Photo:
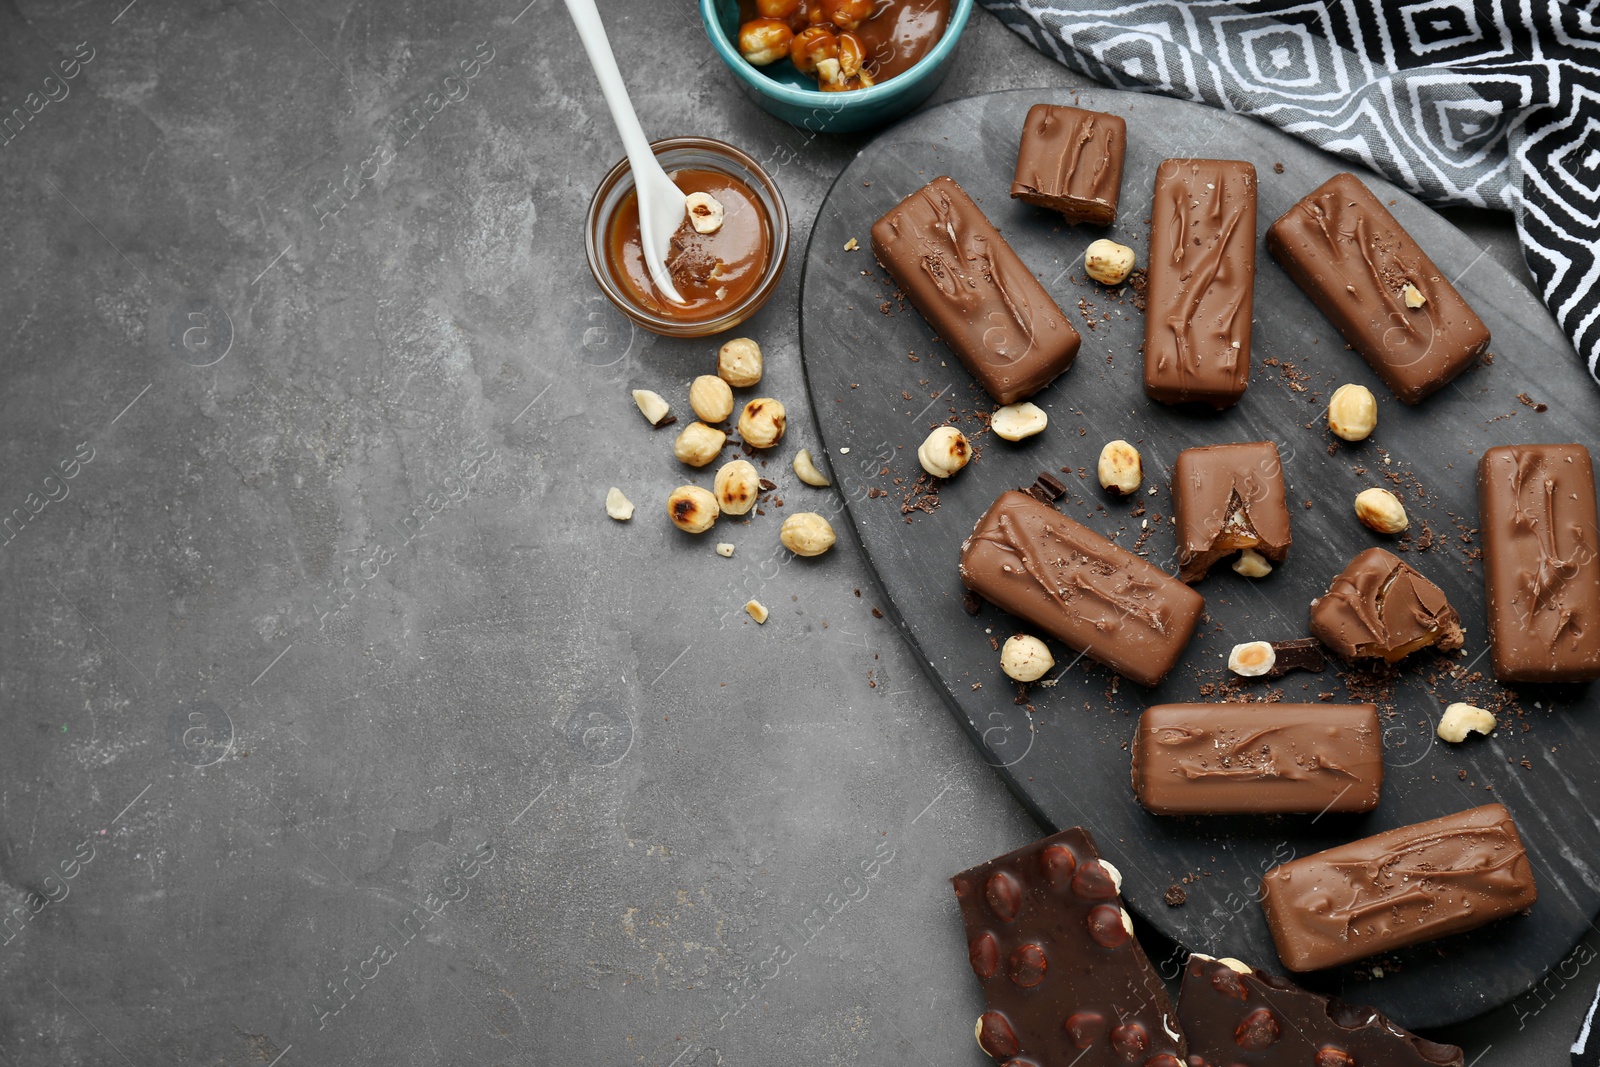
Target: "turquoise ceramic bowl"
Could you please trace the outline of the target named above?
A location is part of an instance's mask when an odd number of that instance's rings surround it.
[[[918,63],[900,75],[866,89],[836,93],[819,91],[813,80],[795,70],[787,60],[760,69],[745,61],[737,49],[738,7],[736,0],[699,0],[707,36],[721,59],[762,108],[798,127],[813,132],[847,132],[884,125],[904,115],[928,98],[943,80],[974,5],[974,0],[952,0],[951,19],[942,38]]]

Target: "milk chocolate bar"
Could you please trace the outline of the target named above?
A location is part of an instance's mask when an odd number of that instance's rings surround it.
[[[1108,225],[1115,221],[1126,147],[1126,123],[1121,117],[1068,106],[1038,104],[1029,109],[1024,125],[1010,197],[1060,212],[1069,222]]]
[[[1359,553],[1334,580],[1327,594],[1311,602],[1309,627],[1312,634],[1345,659],[1380,658],[1392,663],[1428,645],[1447,652],[1463,646],[1464,634],[1458,615],[1441,589],[1387,550],[1375,547]]]
[[[1364,812],[1377,807],[1383,778],[1381,733],[1375,705],[1194,703],[1153,706],[1143,713],[1135,736],[1132,754],[1133,785],[1141,805],[1157,815]]]
[[[1488,615],[1494,673],[1501,682],[1519,683],[1588,681],[1600,677],[1600,559],[1596,553],[1597,531],[1596,492],[1591,458],[1585,446],[1574,444],[1500,446],[1487,450],[1479,465],[1480,520],[1483,530]]]
[[[1156,176],[1149,245],[1145,349],[1145,392],[1153,399],[1167,404],[1198,403],[1221,410],[1236,403],[1248,386],[1255,257],[1256,173],[1251,163],[1225,160],[1171,159],[1162,162]]]
[[[1092,836],[1082,828],[1070,828],[952,877],[968,939],[970,965],[982,984],[988,1010],[979,1018],[978,1039],[985,1052],[1010,1067],[1065,1065],[1080,1067],[1183,1067],[1187,1049],[1165,988],[1132,933],[1131,919],[1119,903],[1120,874],[1100,857]]]
[[[1190,640],[1205,603],[1200,595],[1140,557],[1116,545],[1031,496],[1016,490],[1000,494],[963,544],[959,571],[964,585],[998,607],[1034,625],[1065,644],[1142,685],[1155,685],[1175,664]]]
[[[1491,338],[1488,329],[1437,267],[1364,184],[1351,173],[1339,173],[1302,199],[1267,230],[1266,243],[1271,254],[1400,400],[1414,405],[1455,378],[1486,350]]]
[[[1180,578],[1189,584],[1202,580],[1214,562],[1241,549],[1251,548],[1272,561],[1283,561],[1291,543],[1290,520],[1279,452],[1272,441],[1192,448],[1180,452],[1175,461],[1172,482]]]
[[[1081,342],[1078,332],[1042,286],[963,189],[949,177],[940,176],[907,198],[872,225],[872,243],[876,257],[907,297],[998,405],[1010,404],[1037,393],[1072,364]]]
[[[1402,1029],[1374,1008],[1350,1004],[1303,989],[1286,978],[1249,968],[1238,960],[1217,960],[1201,954],[1190,955],[1181,984],[1178,1007],[1180,1026],[1190,1044],[1190,1067],[1463,1067],[1463,1049],[1427,1040]]]
[[[1290,971],[1302,972],[1330,967],[1483,926],[1495,920],[1527,910],[1538,898],[1532,869],[1513,821],[1503,804],[1491,804],[1418,824],[1394,829],[1277,866],[1263,876],[1262,907],[1281,958]]]

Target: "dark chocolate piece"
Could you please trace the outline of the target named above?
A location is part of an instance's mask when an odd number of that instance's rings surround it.
[[[1101,859],[1092,837],[1083,829],[1072,827],[952,877],[968,938],[969,962],[982,985],[988,1010],[980,1017],[978,1038],[985,1051],[1009,1067],[1073,1065],[1077,1067],[1182,1067],[1187,1050],[1165,988],[1133,934],[1131,920],[1118,899],[1120,875]]]
[[[1010,404],[1037,393],[1072,364],[1080,344],[1080,335],[1054,301],[965,191],[953,179],[941,176],[906,198],[872,225],[872,242],[875,255],[907,297],[998,405]]]
[[[1344,659],[1380,658],[1392,663],[1419,649],[1432,646],[1441,651],[1454,651],[1465,643],[1459,617],[1441,589],[1387,550],[1375,547],[1359,553],[1334,580],[1327,594],[1311,602],[1310,632]]]
[[[1301,972],[1330,967],[1483,926],[1499,918],[1526,911],[1538,898],[1532,869],[1513,821],[1503,805],[1491,804],[1418,824],[1397,828],[1274,867],[1262,879],[1262,905],[1281,959],[1290,970]]]
[[[1247,547],[1273,561],[1282,562],[1291,544],[1290,520],[1279,452],[1272,441],[1191,448],[1179,453],[1174,464],[1172,483],[1180,578],[1189,584],[1201,581],[1215,561]]]
[[[1573,444],[1501,446],[1487,450],[1479,465],[1480,520],[1483,530],[1488,615],[1494,673],[1502,683],[1585,682],[1600,677],[1600,557],[1596,553],[1597,525],[1596,492],[1591,458],[1585,446]]]
[[[963,583],[985,599],[1141,685],[1156,685],[1177,661],[1190,640],[1204,606],[1203,597],[1151,564],[1021,491],[1004,492],[977,523],[971,536],[963,543],[960,570]]]
[[[1135,735],[1132,754],[1132,784],[1142,806],[1158,815],[1196,814],[1366,812],[1377,807],[1383,778],[1383,754],[1376,707],[1372,704],[1196,703],[1153,706],[1144,712]]]
[[[1156,176],[1149,245],[1145,349],[1145,391],[1152,399],[1170,404],[1195,402],[1221,410],[1236,403],[1248,386],[1255,258],[1256,174],[1251,163],[1225,160],[1169,159],[1161,163]]]
[[[1436,266],[1365,185],[1351,173],[1339,173],[1302,199],[1267,230],[1266,245],[1276,260],[1399,399],[1413,405],[1451,381],[1488,348],[1490,331]]]
[[[1067,106],[1035,104],[1026,115],[1010,197],[1062,213],[1069,222],[1108,225],[1115,221],[1126,146],[1126,123],[1121,117]]]
[[[1320,641],[1313,637],[1270,643],[1275,653],[1275,663],[1264,677],[1277,678],[1297,670],[1319,673],[1325,669],[1326,661]]]
[[[1190,1044],[1190,1067],[1463,1067],[1463,1049],[1430,1041],[1403,1030],[1374,1008],[1353,1005],[1306,990],[1285,978],[1259,970],[1237,971],[1229,963],[1195,953],[1188,958],[1177,1005],[1181,1027]]]

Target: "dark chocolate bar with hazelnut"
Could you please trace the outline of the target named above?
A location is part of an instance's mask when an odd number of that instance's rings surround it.
[[[1269,927],[1284,965],[1296,973],[1322,969],[1473,929],[1529,909],[1538,897],[1530,861],[1509,812],[1502,804],[1490,804],[1422,823],[1400,827],[1277,866],[1263,875],[1262,902]]]
[[[1463,1067],[1463,1049],[1425,1039],[1402,1029],[1374,1008],[1354,1005],[1303,989],[1284,977],[1251,968],[1237,960],[1219,960],[1193,953],[1187,963],[1179,993],[1178,1012],[1182,1030],[1190,1043],[1190,1067]]]
[[[1012,490],[1001,494],[977,523],[971,536],[963,544],[959,571],[964,585],[990,602],[1141,685],[1156,685],[1186,649],[1205,605],[1202,596],[1142,558],[1118,546],[1026,493]]]
[[[1092,836],[1082,828],[1069,828],[951,878],[967,933],[970,965],[982,984],[987,1008],[979,1020],[977,1039],[987,1054],[1008,1065],[1099,1067],[1183,1067],[1187,1050],[1165,987],[1133,935],[1132,921],[1119,901],[1120,874],[1100,857]]]
[[[1143,712],[1132,747],[1132,784],[1142,806],[1157,815],[1367,812],[1378,806],[1383,778],[1383,750],[1376,706],[1369,704],[1295,704],[1189,703],[1154,706]]]
[[[1265,244],[1275,259],[1401,401],[1414,405],[1455,378],[1487,349],[1491,337],[1486,326],[1416,242],[1362,182],[1350,173],[1339,173],[1311,192],[1268,228]]]
[[[1126,148],[1126,123],[1121,117],[1069,106],[1038,104],[1031,107],[1025,119],[1010,196],[1061,213],[1069,222],[1108,225],[1115,221]]]
[[[1236,403],[1248,387],[1256,252],[1256,171],[1249,162],[1199,159],[1167,159],[1159,167],[1155,182],[1149,243],[1145,348],[1145,392],[1153,399],[1167,404],[1198,403],[1220,410]]]
[[[1080,335],[1037,279],[962,188],[949,177],[942,176],[908,196],[875,223],[871,232],[874,254],[906,296],[997,404],[1010,404],[1037,393],[1072,365],[1080,345]]]
[[[1590,454],[1583,445],[1504,445],[1487,450],[1479,464],[1480,519],[1483,534],[1487,608],[1494,674],[1500,681],[1510,683],[1577,682],[1600,678],[1600,574],[1595,479]]]
[[[1275,443],[1265,441],[1192,448],[1181,451],[1174,462],[1172,485],[1180,578],[1190,584],[1201,580],[1216,561],[1237,551],[1250,548],[1276,563],[1285,559],[1291,543],[1290,518],[1280,457]]]
[[[1311,602],[1309,627],[1312,634],[1346,660],[1381,658],[1391,664],[1422,648],[1431,647],[1450,652],[1464,645],[1464,633],[1457,613],[1440,588],[1387,550],[1375,547],[1358,554],[1334,580],[1327,594]]]

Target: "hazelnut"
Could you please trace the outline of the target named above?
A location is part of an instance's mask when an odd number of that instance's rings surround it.
[[[727,558],[731,558],[735,551],[735,545],[731,543],[722,542],[715,545],[715,550],[718,555]]]
[[[1242,550],[1237,560],[1232,564],[1232,568],[1236,573],[1249,578],[1260,578],[1269,575],[1273,569],[1271,564],[1263,555],[1249,548]]]
[[[708,193],[697,191],[686,195],[685,209],[688,220],[698,234],[711,234],[717,232],[723,224],[724,210],[720,202]]]
[[[699,467],[705,466],[717,458],[726,440],[726,433],[697,421],[688,425],[680,434],[674,443],[674,454],[677,459],[692,466]]]
[[[723,465],[716,474],[714,481],[714,490],[721,512],[732,515],[744,515],[753,508],[760,494],[759,475],[755,467],[746,460],[736,459]]]
[[[1006,640],[1001,650],[1000,662],[1003,672],[1017,682],[1034,682],[1054,668],[1055,662],[1045,642],[1035,636],[1024,634],[1016,634]]]
[[[1354,442],[1362,441],[1371,434],[1376,427],[1378,415],[1376,400],[1372,392],[1364,386],[1355,384],[1346,384],[1339,387],[1330,398],[1327,413],[1327,423],[1330,431],[1343,440]]]
[[[802,0],[755,0],[755,8],[760,17],[772,19],[787,19],[796,13],[800,7]]]
[[[946,425],[935,428],[918,448],[917,457],[924,470],[935,477],[950,478],[966,466],[971,457],[971,444],[956,427]]]
[[[752,619],[759,624],[764,624],[769,617],[768,609],[758,601],[752,599],[746,603],[745,609]]]
[[[1363,524],[1377,532],[1387,534],[1397,534],[1407,529],[1409,521],[1402,503],[1391,491],[1381,488],[1369,488],[1356,496],[1354,506],[1356,515]]]
[[[680,529],[693,534],[702,533],[711,528],[719,514],[719,508],[715,496],[710,492],[698,486],[685,485],[677,488],[668,498],[667,509],[672,522]]]
[[[1127,441],[1119,439],[1110,442],[1104,446],[1100,455],[1097,469],[1099,481],[1103,489],[1114,495],[1125,496],[1136,492],[1142,481],[1142,464],[1140,455],[1136,448]]]
[[[1270,672],[1275,665],[1276,653],[1272,645],[1264,641],[1253,641],[1235,645],[1228,656],[1228,669],[1243,677],[1260,677]]]
[[[763,357],[759,344],[750,338],[735,338],[723,344],[718,353],[717,375],[733,387],[741,388],[754,386],[761,381],[763,370]]]
[[[839,49],[838,39],[831,27],[824,25],[812,25],[794,36],[789,48],[789,57],[797,70],[802,74],[817,76],[820,62],[830,60],[837,62]]]
[[[738,430],[741,438],[745,443],[757,448],[773,447],[782,437],[786,427],[786,414],[784,406],[780,401],[769,397],[752,399],[745,406],[738,420]]]
[[[990,416],[990,426],[997,436],[1012,442],[1019,441],[1042,432],[1048,424],[1048,414],[1032,402],[1022,402],[997,408]]]
[[[831,485],[829,478],[818,470],[808,449],[801,449],[795,456],[792,462],[792,466],[795,473],[805,484],[817,487],[825,487]]]
[[[605,504],[607,515],[617,521],[626,521],[631,519],[635,507],[617,487],[611,487],[606,495]]]
[[[1224,957],[1217,960],[1216,962],[1228,967],[1237,973],[1246,974],[1250,974],[1254,973],[1253,968],[1239,960],[1231,957]]]
[[[758,18],[742,24],[738,34],[738,48],[744,59],[755,66],[766,66],[788,57],[794,36],[789,26],[777,18]]]
[[[732,390],[724,380],[714,375],[702,375],[693,380],[689,393],[690,405],[699,419],[708,424],[724,422],[731,416],[734,405]]]
[[[670,413],[670,408],[666,401],[656,392],[643,389],[632,390],[632,396],[641,413],[651,425],[658,428],[664,424]]]
[[[864,21],[872,16],[875,5],[873,0],[822,0],[822,6],[827,19],[842,30],[854,30]]]
[[[1457,702],[1448,706],[1438,725],[1436,732],[1438,737],[1446,742],[1457,743],[1464,741],[1470,733],[1475,732],[1487,736],[1499,726],[1496,717],[1487,710],[1465,703]]]
[[[784,547],[799,556],[812,557],[823,554],[833,546],[836,540],[835,532],[827,520],[817,513],[804,512],[792,515],[785,519],[780,530],[780,540]]]
[[[1091,243],[1086,250],[1084,261],[1086,273],[1094,280],[1106,285],[1120,285],[1125,281],[1135,265],[1136,257],[1134,250],[1127,246],[1102,238]]]
[[[1420,308],[1427,303],[1426,297],[1413,283],[1407,283],[1402,290],[1405,306],[1412,309]]]

